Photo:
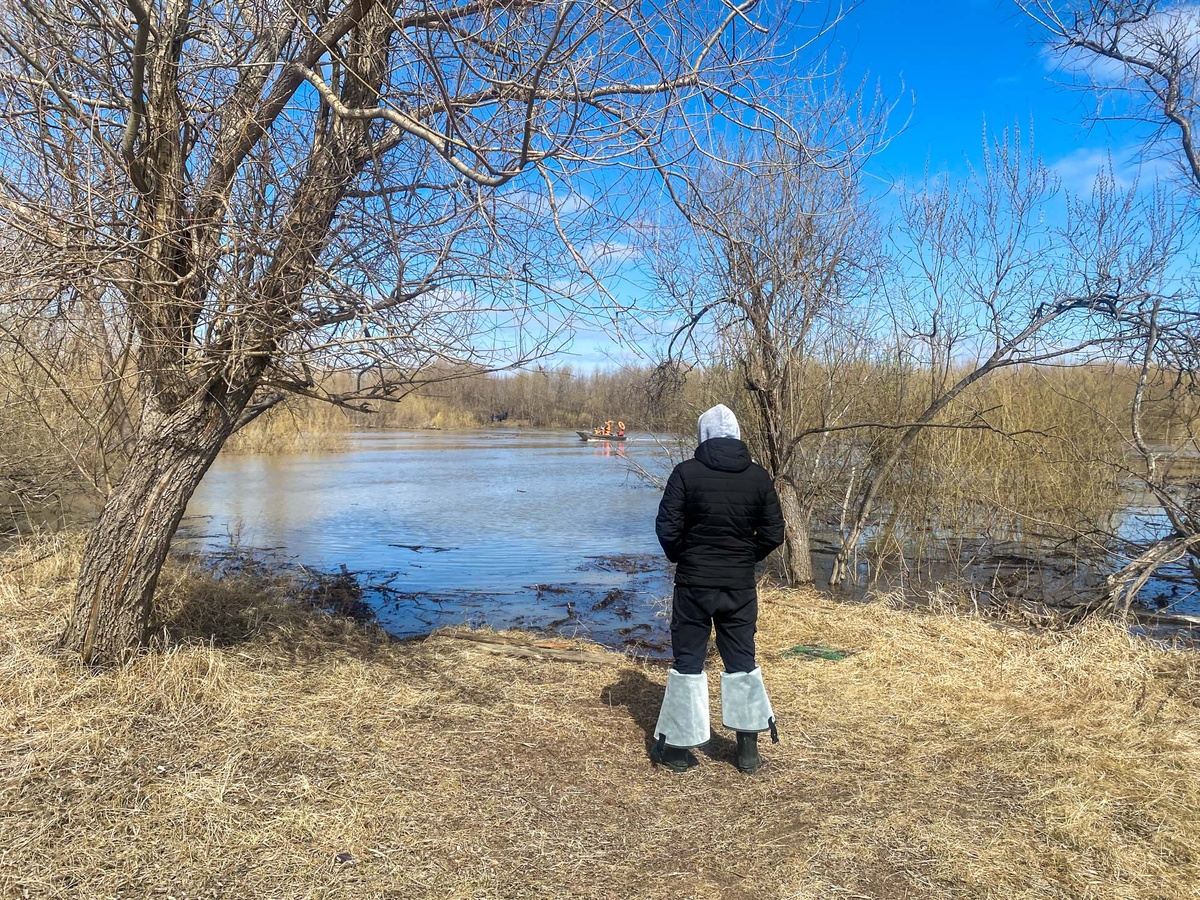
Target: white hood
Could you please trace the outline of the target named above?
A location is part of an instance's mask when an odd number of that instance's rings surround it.
[[[740,427],[734,412],[722,404],[718,404],[703,413],[698,420],[698,443],[702,444],[711,438],[722,437],[740,439]]]

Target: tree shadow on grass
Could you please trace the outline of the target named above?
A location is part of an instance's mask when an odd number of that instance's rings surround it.
[[[665,689],[664,685],[653,680],[643,671],[625,669],[616,681],[600,691],[600,700],[611,708],[624,707],[637,726],[644,734],[645,748],[648,754],[657,740],[654,732]],[[696,750],[714,761],[734,763],[736,756],[736,742],[713,728],[710,741]]]

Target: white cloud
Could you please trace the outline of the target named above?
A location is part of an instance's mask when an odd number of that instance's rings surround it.
[[[1094,27],[1084,33],[1098,44],[1111,44],[1114,39],[1123,53],[1156,62],[1172,57],[1188,60],[1194,72],[1197,56],[1200,52],[1200,3],[1191,2],[1176,4],[1157,11],[1141,22],[1132,24],[1115,33],[1110,27]],[[1123,63],[1083,50],[1056,51],[1048,47],[1043,53],[1044,64],[1052,71],[1083,77],[1098,87],[1111,87],[1122,83],[1130,74]]]
[[[1068,191],[1077,195],[1089,194],[1102,174],[1111,174],[1117,187],[1127,190],[1136,183],[1149,188],[1156,182],[1170,178],[1173,173],[1170,162],[1161,158],[1139,158],[1139,147],[1114,148],[1108,147],[1080,147],[1050,165],[1050,169],[1057,176]]]
[[[1123,64],[1105,57],[1077,49],[1068,49],[1063,52],[1047,45],[1042,52],[1043,63],[1048,71],[1057,75],[1068,75],[1099,87],[1108,87],[1118,85],[1125,77],[1125,68]]]
[[[618,264],[640,260],[642,255],[640,249],[629,242],[613,239],[591,241],[580,248],[580,254],[589,264],[595,266],[607,263]]]
[[[1116,175],[1116,163],[1111,159],[1108,149],[1086,148],[1077,148],[1066,156],[1051,164],[1051,169],[1060,180],[1065,188],[1073,194],[1089,193],[1097,179],[1108,170],[1111,162]],[[1123,183],[1123,177],[1117,176],[1118,184]]]

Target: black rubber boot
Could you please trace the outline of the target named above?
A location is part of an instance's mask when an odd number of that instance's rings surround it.
[[[700,763],[694,754],[688,749],[667,746],[660,741],[654,745],[651,751],[651,757],[653,762],[664,767],[673,772],[684,772]]]
[[[758,751],[758,734],[753,732],[739,732],[737,734],[737,768],[743,773],[752,774],[760,770],[762,766],[762,760]]]

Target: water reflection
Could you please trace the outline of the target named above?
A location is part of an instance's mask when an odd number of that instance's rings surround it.
[[[385,626],[400,636],[423,633],[434,627],[462,623],[559,629],[615,644],[638,642],[652,651],[666,646],[666,624],[657,613],[671,589],[652,526],[660,493],[631,474],[638,467],[665,476],[670,464],[663,446],[648,436],[624,442],[582,441],[573,433],[489,431],[472,433],[376,432],[354,435],[345,453],[221,457],[192,501],[181,537],[195,549],[221,550],[232,541],[247,547],[276,550],[303,564],[330,571],[344,565],[357,574]],[[984,605],[1018,597],[1022,602],[1080,602],[1101,590],[1104,575],[1121,561],[1067,556],[1061,547],[1020,536],[1005,540],[961,526],[954,533],[928,535],[926,556],[913,552],[889,564],[870,557],[866,541],[858,567],[859,591],[967,578]],[[1194,579],[1178,564],[1163,569],[1141,592],[1144,605],[1177,613],[1200,613]],[[1165,525],[1162,515],[1130,503],[1116,524],[1124,537],[1147,539]],[[838,545],[836,533],[818,530],[812,545],[818,577],[825,576]]]
[[[387,432],[355,434],[346,453],[218,458],[191,502],[180,538],[193,549],[223,549],[233,540],[244,547],[277,550],[304,564],[330,570],[343,564],[359,574],[384,625],[399,635],[422,633],[433,627],[464,622],[558,628],[618,644],[634,637],[655,645],[665,636],[665,622],[655,614],[670,585],[652,527],[660,493],[631,475],[630,460],[653,471],[669,464],[655,441],[582,442],[572,433],[496,433]]]

